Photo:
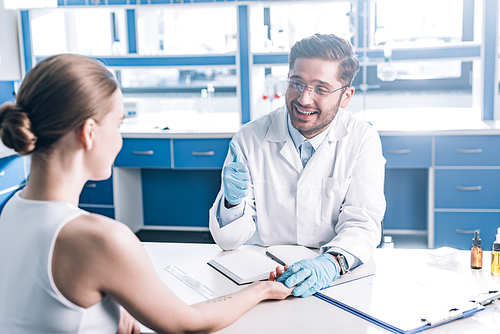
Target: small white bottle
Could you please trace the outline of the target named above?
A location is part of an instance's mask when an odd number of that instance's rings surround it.
[[[215,89],[213,84],[208,84],[207,86],[207,90],[208,102],[207,100],[208,108],[208,114],[212,114],[214,111],[214,95]]]
[[[384,236],[383,238],[383,242],[381,248],[388,249],[393,249],[394,247],[394,243],[392,237],[393,236]]]

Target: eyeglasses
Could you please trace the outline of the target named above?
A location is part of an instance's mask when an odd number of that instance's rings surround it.
[[[289,79],[287,77],[286,81],[288,82],[288,87],[293,91],[299,92],[303,92],[306,88],[308,88],[311,94],[321,97],[325,97],[336,92],[336,91],[349,87],[349,85],[341,87],[332,91],[329,91],[323,88],[319,87],[313,87],[306,85],[303,83],[295,80]]]

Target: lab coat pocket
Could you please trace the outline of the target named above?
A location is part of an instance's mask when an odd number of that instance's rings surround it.
[[[323,178],[322,182],[321,217],[323,223],[330,224],[337,221],[340,211],[340,209],[344,201],[349,187],[352,179],[328,178]]]

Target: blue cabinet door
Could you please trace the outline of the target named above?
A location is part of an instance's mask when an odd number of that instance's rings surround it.
[[[114,165],[118,167],[165,168],[171,168],[171,156],[170,139],[145,139],[125,138],[123,141],[123,146],[116,159]]]
[[[171,170],[151,169],[143,169],[142,174],[144,221],[144,225],[151,226],[201,227],[208,228],[208,212],[214,201],[220,188],[221,178],[221,170],[189,170],[175,169]]]
[[[465,136],[436,136],[435,143],[436,156],[435,161],[436,166],[500,166],[500,136],[489,135],[477,136]]]
[[[173,143],[174,151],[174,168],[205,169],[221,169],[228,152],[230,138],[223,138],[221,139],[174,139]]]
[[[471,249],[474,230],[479,229],[482,242],[482,248],[485,250],[491,250],[497,229],[500,225],[500,213],[478,212],[435,212],[435,248],[446,246],[464,250]],[[484,267],[489,264],[483,264]]]
[[[435,171],[435,208],[472,209],[500,209],[500,170],[494,169],[465,169],[451,170],[445,169]]]
[[[427,227],[428,197],[428,169],[408,169],[399,168],[397,169],[386,169],[385,187],[384,190],[387,204],[384,219],[384,229],[403,229],[425,231]]]
[[[113,193],[112,176],[108,179],[103,181],[88,181],[85,185],[80,196],[79,204],[94,204],[113,205]]]
[[[382,136],[381,138],[383,154],[387,161],[385,166],[388,168],[394,167],[413,168],[426,168],[432,166],[432,137],[428,136]]]

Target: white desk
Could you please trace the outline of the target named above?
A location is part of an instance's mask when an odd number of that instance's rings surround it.
[[[389,333],[389,332],[369,322],[314,297],[300,298],[290,297],[283,301],[270,301],[262,302],[245,314],[236,322],[217,333],[285,333],[289,334],[313,332],[324,333]],[[205,263],[209,260],[222,254],[220,248],[213,244],[144,243],[144,246],[157,272],[163,281],[186,303],[191,304],[205,300],[203,297],[164,269],[168,265],[175,265],[221,296],[242,289]],[[487,306],[485,310],[467,318],[458,320],[426,331],[423,333],[464,333],[469,334],[498,333],[500,329],[500,303]],[[401,270],[413,271],[426,264],[426,250],[408,250],[398,249],[392,250],[376,249],[375,262],[378,271],[390,265]],[[459,262],[441,268],[474,277],[485,289],[500,289],[500,278],[491,276],[489,270],[490,253],[485,251],[483,271],[471,271],[469,264],[469,252],[463,251]],[[252,246],[243,246],[243,248],[252,248]]]

